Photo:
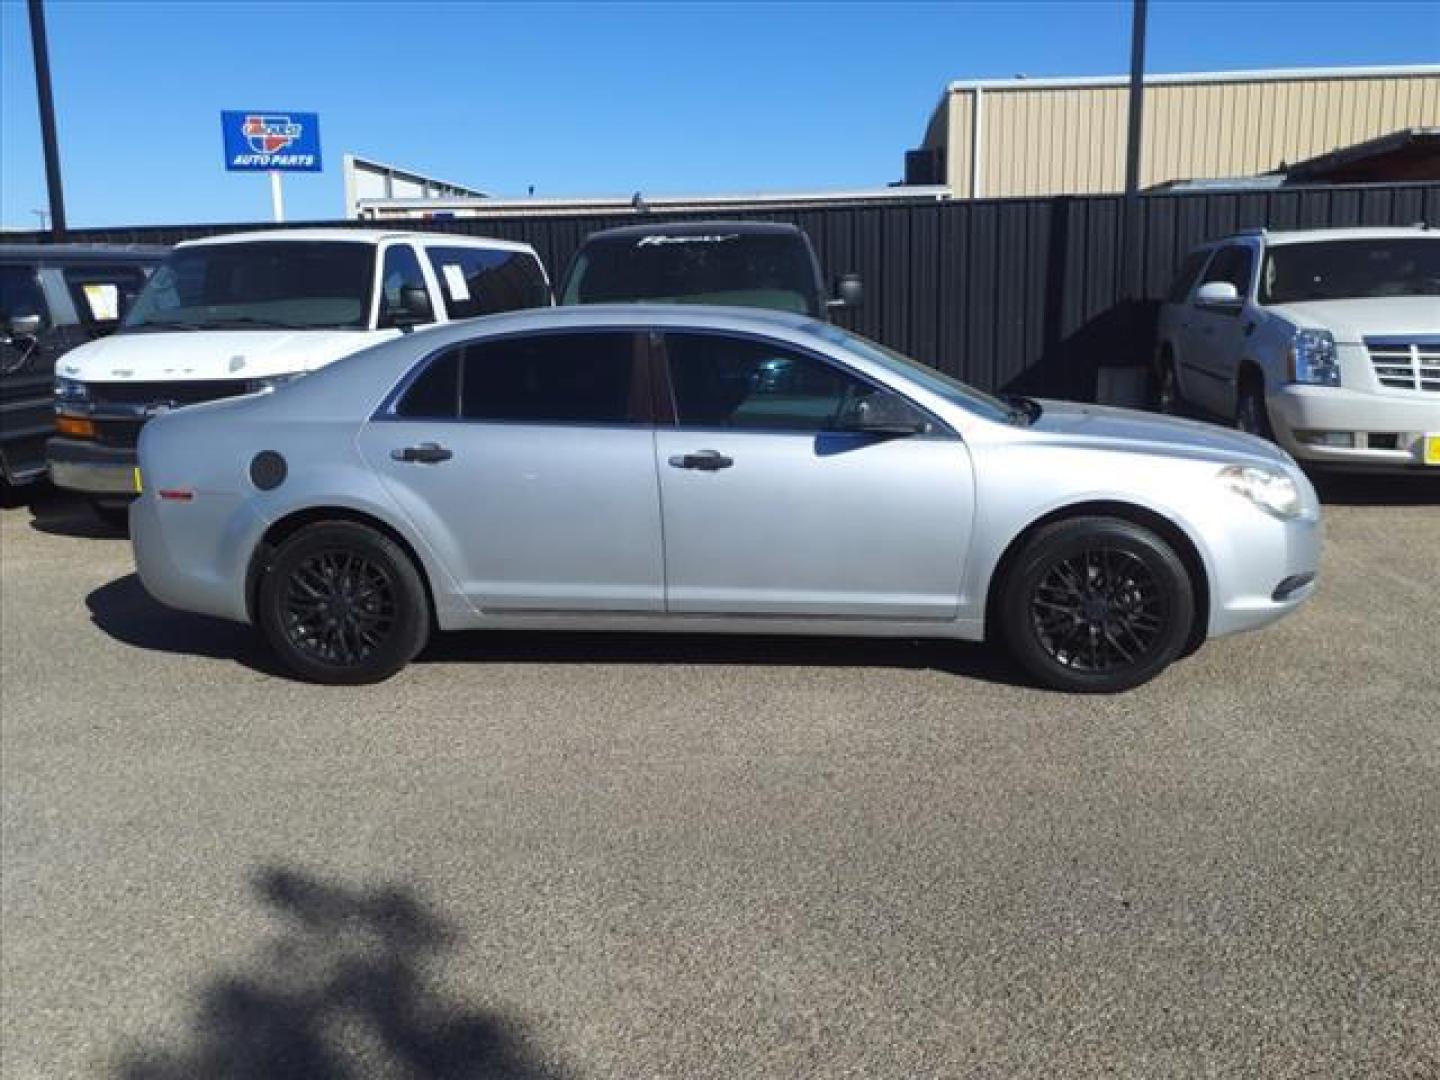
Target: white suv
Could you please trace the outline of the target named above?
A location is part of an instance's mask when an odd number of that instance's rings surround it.
[[[1242,429],[1274,439],[1295,458],[1320,467],[1440,471],[1440,232],[1417,228],[1365,228],[1241,233],[1212,242],[1190,253],[1160,312],[1156,357],[1160,407],[1173,412],[1184,402],[1233,421]]]

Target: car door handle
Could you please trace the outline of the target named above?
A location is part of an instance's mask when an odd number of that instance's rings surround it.
[[[733,459],[713,450],[703,450],[698,452],[671,456],[668,463],[676,468],[706,471],[715,471],[733,466]]]
[[[428,442],[417,445],[404,447],[392,450],[391,457],[397,461],[417,463],[438,463],[446,461],[453,457],[453,451],[434,442]]]

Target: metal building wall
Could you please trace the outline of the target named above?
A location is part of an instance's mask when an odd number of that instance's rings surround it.
[[[1440,183],[1296,188],[1257,192],[1158,194],[1141,198],[1142,293],[1132,298],[1123,289],[1122,197],[1100,196],[958,201],[899,206],[858,206],[724,216],[794,222],[811,235],[827,274],[857,271],[865,278],[867,305],[839,322],[982,388],[1092,400],[1099,366],[1145,363],[1152,347],[1155,308],[1187,250],[1204,241],[1242,229],[1427,224],[1440,229]],[[558,282],[583,237],[596,229],[637,222],[634,214],[604,216],[407,220],[403,228],[519,239],[533,244]],[[249,224],[71,230],[75,241],[173,243],[185,238],[273,226]],[[341,225],[364,227],[373,223],[347,221]],[[721,215],[679,215],[686,220]]]
[[[1194,79],[1170,82],[1153,78],[1145,87],[1141,186],[1177,179],[1249,176],[1405,128],[1440,125],[1440,73],[1398,75]],[[945,133],[949,185],[959,197],[974,195],[971,150],[978,145],[981,161],[979,194],[988,197],[1119,192],[1123,188],[1128,89],[1118,81],[1085,85],[1039,80],[980,86],[981,128],[977,144],[973,127],[977,90],[953,87],[943,104],[949,123],[931,126],[926,145]]]

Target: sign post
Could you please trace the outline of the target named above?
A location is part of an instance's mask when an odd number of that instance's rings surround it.
[[[284,211],[281,172],[317,172],[322,171],[318,115],[313,113],[270,111],[221,111],[226,171],[269,173],[273,216],[276,222],[284,221]]]

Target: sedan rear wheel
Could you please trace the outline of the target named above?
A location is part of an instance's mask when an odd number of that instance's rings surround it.
[[[1014,657],[1043,684],[1056,689],[1083,692],[1114,692],[1135,687],[1153,678],[1181,653],[1188,639],[1194,615],[1194,589],[1183,562],[1167,542],[1153,532],[1121,518],[1074,518],[1044,527],[1028,541],[1004,583],[998,615],[1001,631]]]
[[[403,668],[424,646],[429,630],[428,602],[421,577],[409,555],[389,537],[371,528],[354,522],[328,522],[305,527],[280,546],[261,582],[257,610],[259,626],[276,655],[296,674],[319,683],[358,684],[381,681]]]

